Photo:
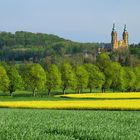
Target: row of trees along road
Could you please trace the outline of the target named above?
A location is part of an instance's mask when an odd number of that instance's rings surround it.
[[[60,65],[52,64],[45,70],[40,64],[30,63],[23,64],[19,65],[10,65],[3,63],[0,66],[0,90],[5,92],[9,91],[11,96],[18,89],[32,90],[34,97],[38,91],[47,89],[49,95],[50,95],[52,90],[57,89],[62,89],[63,94],[65,94],[66,89],[72,89],[79,93],[81,93],[83,89],[85,89],[89,88],[91,93],[94,88],[102,89],[102,92],[105,92],[106,89],[113,89],[113,91],[119,90],[120,91],[139,91],[140,89],[140,67],[123,67],[117,62],[112,62],[110,59],[109,55],[105,53],[101,53],[103,54],[98,55],[97,59],[96,64],[87,63],[87,64],[72,66],[72,65],[68,63],[64,63]]]

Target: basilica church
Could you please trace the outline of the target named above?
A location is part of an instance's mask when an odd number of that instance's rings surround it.
[[[126,24],[124,27],[124,30],[122,36],[122,40],[118,40],[117,36],[117,32],[115,28],[115,24],[113,24],[113,26],[111,34],[111,43],[112,51],[114,51],[120,49],[128,49],[128,33],[126,28]]]

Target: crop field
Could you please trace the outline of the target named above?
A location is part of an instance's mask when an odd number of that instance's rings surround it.
[[[0,99],[0,139],[9,140],[9,139],[18,140],[66,140],[129,140],[140,139],[140,112],[137,110],[140,110],[140,93],[108,93],[104,94],[100,93],[101,94],[72,94],[60,95],[49,97],[17,97],[11,97],[7,96],[5,97],[1,96]]]
[[[0,107],[3,108],[27,108],[54,109],[80,110],[123,110],[140,110],[140,93],[107,93],[103,94],[102,93],[98,94],[72,94],[62,95],[58,95],[54,97],[42,98],[32,98],[30,99],[29,97],[21,99],[16,97],[10,98],[9,99],[0,101]]]
[[[71,94],[61,95],[57,95],[57,97],[72,98],[89,99],[112,99],[110,98],[115,99],[140,99],[140,92],[133,92],[129,93],[131,92],[126,93],[128,92],[122,93],[123,92],[119,92],[117,93],[98,93],[92,94],[94,93],[88,94],[90,93],[82,94]]]
[[[76,100],[74,101],[12,101],[0,102],[0,107],[15,108],[33,108],[50,109],[63,109],[72,110],[70,109],[79,110],[95,110],[99,109],[104,110],[140,110],[140,100],[94,100],[96,101],[88,100],[90,101],[84,100],[80,100],[76,101]]]
[[[0,109],[0,127],[1,125],[0,132],[0,139],[8,140],[10,139],[19,140],[32,140],[30,139],[39,140],[94,140],[92,139],[99,140],[132,140],[140,138],[140,112],[136,111],[85,111],[63,110],[59,110],[25,109]]]

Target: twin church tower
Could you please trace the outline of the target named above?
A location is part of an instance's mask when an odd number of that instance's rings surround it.
[[[119,40],[118,42],[117,33],[115,28],[115,24],[113,24],[113,26],[111,36],[111,42],[112,48],[114,51],[120,49],[128,49],[128,44],[129,46],[128,41],[128,33],[126,28],[126,24],[124,27],[124,30],[122,36],[122,40]]]

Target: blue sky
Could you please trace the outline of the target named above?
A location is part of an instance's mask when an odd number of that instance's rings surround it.
[[[130,43],[136,43],[140,42],[140,32],[139,28],[140,24],[140,0],[0,0],[0,31],[4,31],[13,32],[21,30],[35,32],[41,32],[51,34],[55,34],[64,38],[74,40],[72,41],[89,42],[110,42],[110,35],[112,27],[113,22],[117,23],[116,24],[116,28],[118,32],[118,38],[121,39],[124,24],[126,24],[129,32]]]

